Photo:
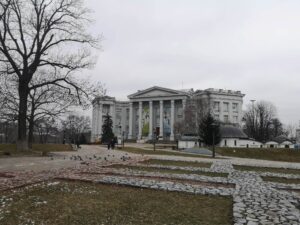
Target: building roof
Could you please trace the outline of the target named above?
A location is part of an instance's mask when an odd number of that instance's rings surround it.
[[[140,90],[135,93],[128,96],[129,99],[142,98],[153,97],[157,97],[174,96],[184,96],[188,97],[189,95],[188,93],[184,91],[174,90],[172,89],[155,86],[152,87],[144,90]]]
[[[181,141],[198,141],[200,138],[196,136],[182,136],[178,139]]]
[[[248,139],[248,136],[239,128],[232,125],[221,125],[220,129],[221,137],[224,138],[233,138]]]
[[[279,135],[281,136],[278,136],[272,139],[272,141],[274,141],[278,143],[282,143],[286,141],[291,142],[291,140],[287,137],[283,135]]]

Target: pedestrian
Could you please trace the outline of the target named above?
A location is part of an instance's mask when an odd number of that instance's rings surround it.
[[[112,148],[114,151],[115,145],[115,141],[114,137],[111,141]]]
[[[111,142],[109,141],[107,145],[108,149],[109,151],[111,147]]]

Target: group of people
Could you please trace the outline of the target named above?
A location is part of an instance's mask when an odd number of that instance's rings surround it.
[[[108,143],[108,150],[112,149],[113,151],[115,148],[116,143],[117,145],[117,139],[116,138],[112,138]]]

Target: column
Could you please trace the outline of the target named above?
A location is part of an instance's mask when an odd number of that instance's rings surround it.
[[[163,140],[163,102],[161,99],[160,104],[160,131],[159,135]]]
[[[133,139],[132,135],[133,127],[133,103],[131,102],[128,104],[130,105],[129,112],[129,128],[128,139]]]
[[[174,129],[175,113],[175,101],[173,100],[171,100],[171,118],[170,125],[171,131],[170,140],[173,141],[175,140],[174,135]]]
[[[112,120],[113,124],[112,128],[115,135],[118,133],[118,129],[116,129],[116,124],[117,126],[116,121],[116,106],[113,102],[111,105],[110,103],[110,113]]]
[[[229,112],[228,113],[229,123],[233,123],[233,107],[232,109],[233,105],[231,101],[229,103],[229,111],[228,109]]]
[[[183,121],[185,118],[185,113],[186,103],[186,99],[182,99],[182,108],[183,112],[182,110],[183,116],[182,114]]]
[[[96,112],[95,114],[96,110],[95,105],[93,105],[92,118],[92,131],[91,138],[91,142],[95,142],[95,132],[96,134],[95,130],[96,126],[95,128],[96,124],[95,122],[96,118]]]
[[[98,120],[99,114],[99,102],[97,102],[95,106],[95,119],[94,123],[95,121],[94,129],[95,139],[99,138],[98,137],[98,131],[99,127],[98,129],[99,123],[98,125],[99,118]]]
[[[152,138],[153,130],[153,102],[151,101],[149,101],[149,139],[150,141],[153,137]]]
[[[224,122],[224,114],[223,101],[220,101],[219,105],[220,103],[220,110],[219,117],[220,121]]]
[[[139,102],[139,128],[138,139],[140,139],[141,141],[142,137],[142,114],[143,106],[143,102]]]
[[[103,104],[101,103],[99,103],[98,113],[98,117],[97,128],[98,126],[97,138],[101,137],[102,135],[102,131],[103,119],[102,119],[103,117],[102,112],[103,108]]]

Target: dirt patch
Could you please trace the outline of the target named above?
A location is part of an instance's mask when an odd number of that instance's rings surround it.
[[[9,173],[6,173],[0,172],[0,178],[14,178],[15,176]]]

